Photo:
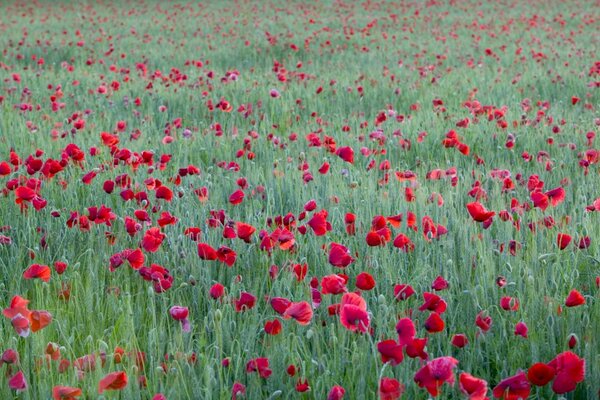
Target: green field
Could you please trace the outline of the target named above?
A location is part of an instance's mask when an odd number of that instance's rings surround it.
[[[596,1],[313,1],[87,1],[0,1],[0,304],[1,399],[379,399],[559,399],[591,399],[600,396],[600,146],[600,8]]]

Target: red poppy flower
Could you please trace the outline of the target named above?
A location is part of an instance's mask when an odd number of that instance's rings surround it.
[[[48,311],[42,310],[35,310],[30,313],[31,331],[35,332],[42,329],[51,323],[52,319],[52,315]]]
[[[243,202],[245,195],[243,191],[239,189],[238,189],[229,196],[229,200],[230,204],[235,205],[241,204]]]
[[[329,257],[328,258],[330,264],[336,267],[344,268],[354,262],[354,258],[350,254],[348,248],[338,243],[332,242],[330,245]]]
[[[287,309],[292,303],[289,299],[285,298],[278,297],[274,297],[269,300],[269,302],[271,306],[279,315],[283,315]]]
[[[424,303],[419,307],[419,311],[427,310],[436,312],[440,314],[445,312],[447,307],[447,303],[439,296],[433,293],[427,292],[423,293]]]
[[[564,250],[570,243],[572,239],[573,238],[569,235],[564,233],[558,233],[557,238],[557,244],[560,250]]]
[[[214,299],[218,299],[224,295],[224,287],[223,285],[219,283],[214,283],[216,284],[212,285],[209,291],[210,296]]]
[[[51,275],[51,269],[45,265],[33,264],[27,268],[23,273],[23,279],[30,279],[39,278],[45,282],[49,282]]]
[[[524,322],[520,321],[522,322],[518,322],[515,326],[514,334],[520,336],[521,336],[524,338],[528,338],[528,329],[527,325]]]
[[[414,380],[420,388],[425,388],[434,397],[438,395],[441,387],[445,382],[453,386],[455,379],[453,370],[458,364],[458,360],[452,357],[446,356],[434,359],[430,361],[415,374]]]
[[[423,360],[428,360],[428,353],[424,350],[428,342],[428,338],[414,338],[412,342],[407,345],[405,349],[406,355],[412,358],[418,357]]]
[[[327,400],[342,400],[345,394],[345,389],[338,385],[334,385],[328,393]]]
[[[577,384],[583,381],[585,377],[585,359],[578,357],[574,352],[566,351],[556,356],[553,360],[548,363],[548,366],[552,367],[557,373],[552,385],[552,390],[558,394],[563,394],[575,390]]]
[[[558,187],[545,192],[545,194],[549,199],[552,206],[555,207],[559,204],[563,202],[565,199],[566,194],[564,189],[562,187]]]
[[[428,333],[435,333],[440,332],[444,330],[445,324],[443,320],[440,316],[440,315],[435,312],[432,312],[425,322],[424,326]]]
[[[396,236],[396,237],[393,242],[393,246],[402,250],[403,252],[408,253],[414,251],[415,246],[414,244],[409,237],[401,233]]]
[[[405,284],[398,284],[394,286],[394,296],[396,300],[403,301],[415,294],[415,292],[411,285]]]
[[[169,202],[173,199],[173,194],[172,190],[165,186],[162,185],[157,188],[156,187],[155,195],[157,199],[163,199]]]
[[[54,386],[52,392],[53,400],[76,400],[77,397],[82,396],[82,390],[79,388],[64,386]]]
[[[346,280],[341,276],[336,274],[331,274],[333,275],[324,276],[321,281],[321,288],[322,286],[321,294],[331,294],[335,295],[347,292],[346,284]]]
[[[22,371],[18,371],[17,373],[8,380],[8,387],[13,390],[20,392],[27,390],[28,387],[27,382],[24,375]]]
[[[115,372],[107,374],[99,383],[98,388],[98,393],[101,394],[106,390],[121,390],[127,386],[128,380],[127,374],[123,371]]]
[[[396,327],[396,331],[398,335],[398,341],[400,345],[404,346],[412,343],[416,334],[416,330],[415,326],[413,322],[410,318],[403,318],[398,321]]]
[[[491,327],[492,323],[492,317],[488,315],[484,315],[484,311],[482,311],[477,314],[475,323],[483,332],[487,332]]]
[[[393,378],[384,377],[380,380],[378,392],[380,400],[396,400],[400,398],[404,392],[405,388],[399,381]]]
[[[251,243],[251,238],[252,234],[256,231],[256,228],[249,224],[241,222],[236,222],[236,231],[237,237],[247,243]]]
[[[311,305],[306,302],[301,302],[297,303],[291,303],[290,305],[283,314],[283,317],[287,319],[292,318],[296,320],[300,325],[305,325],[309,324],[312,319],[313,315],[313,311]]]
[[[578,306],[586,304],[585,303],[585,299],[583,295],[578,291],[575,289],[571,290],[571,291],[566,299],[565,304],[568,307],[574,307]]]
[[[501,381],[493,390],[493,397],[504,400],[520,400],[528,398],[531,390],[529,382],[524,372],[520,372],[515,375]]]
[[[326,210],[321,210],[321,211],[314,213],[312,217],[307,224],[310,226],[316,236],[322,236],[326,234],[331,228],[330,224],[326,221],[328,214]]]
[[[354,162],[354,150],[350,147],[345,146],[347,147],[341,147],[337,149],[336,154],[338,156],[343,160],[349,163],[353,164]]]
[[[487,383],[485,380],[477,378],[467,373],[462,372],[459,376],[459,385],[462,392],[468,396],[469,400],[485,400],[487,399],[486,395],[488,390]]]
[[[360,296],[355,293],[350,292],[343,295],[340,308],[340,321],[345,328],[351,331],[359,331],[365,333],[369,327],[370,319],[367,310],[366,301]]]
[[[483,222],[493,217],[496,213],[492,211],[487,211],[481,203],[477,202],[467,203],[467,209],[472,218],[477,222]]]
[[[230,267],[235,263],[237,257],[237,253],[231,249],[225,246],[221,246],[216,252],[217,258],[219,261],[225,264]]]
[[[509,296],[505,296],[501,298],[500,303],[501,308],[506,311],[517,311],[519,308],[519,302],[517,298],[514,298]]]
[[[433,282],[431,286],[433,290],[440,291],[444,290],[444,289],[448,288],[449,285],[447,280],[445,280],[442,276],[438,276]]]
[[[539,362],[534,364],[528,369],[527,373],[527,377],[530,383],[537,386],[544,386],[553,380],[556,374],[555,368],[543,363]]]
[[[371,290],[375,287],[375,283],[376,285],[374,278],[368,273],[366,272],[362,272],[357,275],[356,280],[356,287],[361,290],[367,291]]]
[[[239,298],[235,300],[235,308],[237,312],[241,312],[249,310],[253,308],[256,302],[256,297],[253,295],[247,292],[241,292],[240,296]]]
[[[549,200],[548,196],[540,191],[535,191],[530,194],[530,197],[533,203],[534,207],[538,207],[539,208],[543,211],[549,206]]]
[[[277,335],[281,333],[282,327],[281,323],[279,319],[275,318],[275,319],[271,321],[267,321],[264,326],[264,329],[267,334],[272,335]]]
[[[242,384],[239,382],[235,382],[232,387],[232,400],[237,400],[239,395],[240,396],[245,396],[246,392],[246,387]]]
[[[399,364],[403,361],[403,346],[392,339],[382,341],[377,344],[377,348],[381,356],[382,363],[390,362],[393,367]]]
[[[166,236],[164,233],[162,233],[158,227],[152,227],[146,231],[142,239],[142,246],[145,251],[152,253],[156,252],[159,248]]]
[[[253,372],[258,372],[261,377],[266,379],[272,374],[272,370],[269,367],[269,358],[256,358],[249,361],[246,365],[246,372],[250,373]]]
[[[468,343],[468,339],[466,335],[464,334],[454,334],[451,340],[451,343],[454,347],[461,348],[465,347]]]
[[[209,245],[205,243],[198,243],[197,248],[200,259],[209,261],[216,260],[218,257],[217,252],[214,248]]]

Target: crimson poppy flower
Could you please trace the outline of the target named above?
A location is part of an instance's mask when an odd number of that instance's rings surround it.
[[[295,390],[300,393],[302,393],[310,390],[310,386],[308,380],[309,379],[304,378],[303,380],[299,378],[295,386]]]
[[[564,188],[560,187],[558,187],[545,192],[545,194],[549,199],[552,206],[555,207],[559,204],[563,202],[565,199],[566,194]]]
[[[361,290],[367,291],[371,290],[375,287],[376,283],[374,279],[369,273],[365,272],[362,272],[357,275],[356,280],[356,287]]]
[[[330,390],[327,397],[327,400],[342,400],[345,394],[345,390],[342,386],[336,385],[335,384]]]
[[[537,207],[544,211],[546,210],[550,203],[549,199],[547,195],[540,191],[535,191],[530,194],[530,197],[533,203],[534,207]]]
[[[247,243],[251,243],[251,238],[252,234],[256,231],[256,228],[249,224],[241,222],[236,222],[236,231],[237,237]]]
[[[477,202],[467,203],[467,209],[472,218],[477,222],[483,222],[493,217],[496,213],[492,211],[487,211],[481,203]]]
[[[245,196],[244,192],[240,189],[238,189],[229,196],[229,203],[233,205],[238,205],[242,203],[244,199]]]
[[[358,331],[365,333],[370,325],[370,318],[367,312],[366,302],[362,297],[355,293],[350,292],[343,295],[340,307],[340,321],[345,328],[351,331]]]
[[[378,392],[380,400],[395,400],[399,399],[402,395],[405,389],[404,385],[394,378],[382,377],[379,383],[379,387]]]
[[[287,319],[292,318],[296,320],[300,325],[305,325],[309,324],[312,319],[313,315],[313,311],[311,306],[308,302],[302,301],[304,302],[292,303],[287,308],[283,314],[283,317]]]
[[[402,233],[399,233],[396,237],[393,242],[393,246],[402,250],[403,252],[408,253],[414,251],[415,246],[413,242],[412,242],[410,238]]]
[[[272,335],[277,335],[281,333],[282,327],[281,323],[279,319],[275,318],[275,319],[271,321],[267,321],[264,326],[264,329],[267,334]]]
[[[411,343],[407,344],[405,349],[406,355],[412,358],[416,358],[418,357],[423,360],[428,360],[428,353],[424,350],[428,342],[428,338],[414,338]]]
[[[331,225],[327,221],[328,212],[326,210],[322,210],[314,213],[311,219],[307,223],[311,228],[316,236],[322,236],[326,234],[331,229]]]
[[[177,306],[172,306],[169,311],[170,314],[173,319],[180,322],[182,326],[182,330],[185,332],[191,332],[191,327],[188,318],[189,313],[189,309],[187,307]]]
[[[505,379],[498,383],[499,384],[493,388],[493,397],[504,400],[520,400],[528,398],[531,390],[530,384],[526,376],[525,372],[520,372],[515,375]]]
[[[475,323],[483,332],[487,332],[491,327],[492,323],[492,317],[488,315],[484,315],[484,311],[482,311],[477,314]]]
[[[396,300],[403,301],[415,294],[415,292],[411,285],[405,284],[398,284],[394,286],[394,296]]]
[[[457,366],[459,361],[452,357],[446,356],[434,359],[430,361],[415,374],[414,379],[418,386],[427,390],[432,396],[436,397],[439,393],[441,387],[445,382],[453,386],[455,379],[453,369]]]
[[[572,289],[565,301],[565,305],[568,307],[574,307],[578,306],[586,304],[585,303],[585,298],[580,292],[575,289]]]
[[[351,147],[345,146],[346,147],[341,147],[337,149],[335,154],[340,157],[340,158],[346,162],[353,164],[354,162],[354,151]]]
[[[338,243],[333,242],[330,244],[330,248],[328,260],[330,264],[336,267],[343,268],[347,267],[356,260],[351,256],[349,251],[347,247],[342,245]]]
[[[444,289],[448,288],[449,285],[447,280],[445,280],[442,276],[438,276],[433,282],[431,286],[433,290],[440,291],[444,290]]]
[[[99,383],[98,388],[98,393],[101,394],[106,390],[121,390],[127,386],[128,380],[127,374],[123,371],[115,372],[107,374]]]
[[[509,296],[505,296],[501,298],[500,303],[501,308],[506,311],[517,311],[519,308],[519,302],[517,298],[514,298]]]
[[[16,350],[12,349],[7,349],[7,350],[3,352],[1,357],[0,358],[0,366],[1,368],[3,364],[7,364],[9,365],[13,364],[18,363],[19,358],[18,353]]]
[[[274,297],[269,300],[270,306],[279,314],[283,316],[283,315],[287,309],[292,303],[289,299],[280,297]]]
[[[224,287],[223,285],[219,283],[214,283],[216,284],[212,285],[209,291],[210,296],[214,299],[218,299],[224,295]]]
[[[222,262],[228,266],[231,267],[235,262],[237,257],[237,253],[231,249],[225,246],[221,246],[216,252],[217,258],[220,262]]]
[[[413,322],[410,318],[401,318],[396,325],[396,331],[398,335],[398,341],[400,345],[404,346],[412,343],[416,334],[416,330],[415,326]]]
[[[557,244],[560,250],[564,250],[570,243],[572,239],[573,238],[569,235],[564,233],[558,233],[557,238]]]
[[[403,346],[394,340],[392,339],[382,341],[377,344],[377,348],[381,356],[382,363],[390,362],[393,367],[399,364],[403,361],[403,351],[402,353]]]
[[[240,396],[245,396],[246,392],[246,386],[239,382],[235,382],[232,387],[232,400],[237,400],[239,395]]]
[[[23,279],[31,279],[38,278],[45,282],[49,282],[51,275],[51,269],[47,265],[31,264],[23,273]]]
[[[530,383],[537,386],[544,386],[553,380],[556,374],[555,368],[543,363],[539,362],[534,364],[528,369],[527,373],[527,377]]]
[[[331,274],[333,275],[324,276],[321,281],[321,288],[322,286],[321,294],[331,294],[335,295],[347,292],[346,284],[346,280],[338,274]]]
[[[269,367],[269,359],[260,357],[250,360],[246,365],[246,372],[249,373],[254,372],[258,372],[261,377],[266,379],[272,374],[272,370]]]
[[[256,302],[256,297],[253,295],[247,292],[241,292],[240,296],[239,298],[235,300],[235,308],[236,312],[241,312],[249,310],[253,308]]]
[[[528,338],[528,328],[527,326],[523,321],[519,322],[515,325],[515,329],[514,334],[517,335],[521,336],[524,338]]]
[[[217,251],[211,246],[205,243],[198,243],[197,248],[200,259],[209,261],[216,260],[218,257]]]
[[[152,227],[146,231],[142,239],[142,246],[145,251],[152,253],[157,252],[159,248],[166,236],[158,227]]]
[[[163,185],[162,185],[157,188],[156,187],[155,195],[157,199],[163,199],[169,202],[173,199],[173,194],[172,190],[167,187]]]
[[[447,307],[447,303],[439,296],[434,293],[426,292],[423,293],[424,303],[419,307],[419,311],[430,310],[428,311],[433,311],[439,314],[444,313]]]
[[[427,319],[424,324],[425,329],[430,333],[435,333],[440,332],[444,330],[445,324],[443,320],[438,313],[434,312],[432,312]]]
[[[22,392],[28,389],[28,385],[24,375],[22,371],[18,371],[17,373],[8,380],[8,384],[9,388],[18,392]]]
[[[454,347],[461,348],[465,347],[468,343],[468,339],[466,335],[464,334],[456,334],[452,336],[451,343]]]
[[[557,356],[547,364],[557,372],[552,385],[552,390],[558,394],[563,394],[575,390],[577,384],[583,381],[585,377],[585,359],[578,357],[575,353],[568,351],[556,355]]]
[[[52,392],[53,400],[76,400],[77,397],[82,396],[82,391],[80,388],[65,386],[54,386]]]
[[[464,372],[459,375],[459,384],[461,392],[467,395],[470,400],[485,400],[487,399],[486,395],[488,390],[487,383],[485,380],[477,378],[467,373]]]

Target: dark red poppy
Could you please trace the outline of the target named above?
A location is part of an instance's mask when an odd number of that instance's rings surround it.
[[[575,289],[572,289],[565,301],[565,305],[568,307],[574,307],[578,306],[586,304],[585,303],[585,298],[580,292]]]
[[[206,243],[198,243],[197,250],[198,248],[198,255],[201,259],[210,261],[217,260],[218,257],[217,252],[214,248]]]
[[[487,211],[481,203],[477,202],[467,203],[467,209],[472,218],[477,222],[483,222],[493,217],[496,213],[492,211]]]
[[[361,290],[368,291],[373,289],[374,288],[376,283],[374,279],[369,273],[366,272],[362,272],[357,275],[356,280],[356,287]]]
[[[430,333],[435,333],[440,332],[444,330],[445,324],[443,320],[438,313],[434,312],[432,312],[427,319],[424,324],[425,329]]]
[[[537,386],[544,386],[553,380],[555,376],[556,372],[554,368],[544,363],[539,362],[534,364],[528,369],[527,373],[527,377],[530,383]]]
[[[281,333],[282,327],[281,323],[279,319],[275,318],[275,319],[271,321],[267,321],[264,326],[264,329],[267,334],[272,335],[277,335]]]
[[[398,400],[402,395],[405,389],[404,385],[394,378],[382,377],[379,383],[379,387],[378,392],[380,400]]]
[[[270,363],[268,358],[259,357],[251,360],[246,364],[246,372],[250,373],[251,372],[257,372],[261,377],[266,379],[272,374],[272,370],[268,368]]]
[[[570,243],[572,239],[571,235],[564,233],[558,233],[557,238],[557,244],[560,250],[564,250]]]
[[[403,301],[415,294],[415,292],[411,285],[405,284],[398,284],[394,286],[394,296],[396,300]]]
[[[418,386],[427,390],[429,394],[435,397],[439,394],[442,384],[447,383],[453,386],[455,379],[453,371],[457,366],[459,361],[455,358],[446,356],[437,358],[430,361],[415,374],[414,379]]]
[[[329,255],[328,260],[330,264],[336,267],[343,268],[347,267],[356,260],[351,256],[349,251],[347,247],[338,243],[332,242],[330,245]]]
[[[485,380],[477,378],[467,373],[464,372],[459,375],[459,384],[461,392],[467,395],[469,400],[485,400],[487,399],[486,395],[488,390],[487,383]]]
[[[566,351],[557,355],[557,356],[547,364],[557,372],[552,385],[552,390],[558,394],[563,394],[575,390],[577,384],[584,381],[585,375],[585,359],[579,357],[574,353],[570,351]]]
[[[377,348],[381,356],[382,363],[390,362],[393,367],[399,364],[403,361],[403,346],[394,340],[392,339],[382,341],[377,344]]]
[[[525,372],[520,372],[515,375],[505,379],[498,383],[499,384],[493,388],[493,397],[504,400],[518,400],[527,399],[530,394],[531,388],[526,376]]]

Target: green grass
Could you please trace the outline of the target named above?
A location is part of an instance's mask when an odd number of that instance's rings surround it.
[[[501,380],[566,351],[570,333],[579,339],[573,351],[586,360],[586,377],[566,399],[594,398],[600,389],[600,310],[596,280],[600,273],[598,213],[584,211],[600,194],[599,164],[590,164],[587,176],[579,163],[587,146],[586,132],[598,132],[599,91],[591,85],[600,75],[590,75],[599,44],[593,21],[600,17],[592,2],[531,2],[432,4],[397,2],[212,2],[181,4],[148,1],[95,3],[41,2],[39,7],[17,2],[1,2],[0,162],[8,161],[11,148],[24,160],[39,148],[45,153],[37,158],[61,160],[65,147],[72,142],[87,154],[81,167],[71,162],[51,180],[22,166],[0,179],[2,189],[10,179],[42,179],[40,195],[49,202],[44,209],[21,211],[10,189],[0,194],[0,225],[13,244],[0,246],[0,289],[5,309],[15,294],[30,300],[30,309],[50,311],[53,323],[24,339],[18,336],[7,317],[0,320],[0,350],[17,349],[21,369],[30,387],[18,395],[1,381],[0,398],[50,399],[53,385],[81,387],[84,398],[98,398],[97,384],[107,373],[125,369],[131,382],[120,392],[104,392],[104,398],[150,398],[159,391],[169,398],[230,398],[233,382],[245,384],[248,398],[325,398],[333,384],[345,387],[347,399],[376,398],[381,376],[395,377],[407,387],[403,398],[428,398],[412,379],[423,363],[407,357],[398,367],[382,364],[376,343],[395,337],[397,319],[411,313],[419,337],[428,337],[429,358],[452,356],[459,360],[458,369],[486,380],[491,389]],[[139,247],[146,225],[134,238],[128,235],[122,221],[143,205],[121,199],[118,184],[112,194],[103,192],[103,181],[128,174],[133,192],[145,191],[145,180],[152,176],[174,191],[172,202],[159,200],[147,189],[152,227],[165,210],[180,220],[162,229],[167,236],[157,253],[145,253],[145,266],[156,263],[169,269],[174,279],[171,289],[159,295],[126,263],[112,273],[108,268],[111,254]],[[326,309],[342,297],[326,294],[308,326],[281,318],[283,333],[272,337],[264,332],[264,322],[278,317],[265,298],[269,296],[311,302],[310,279],[341,272],[349,276],[348,290],[355,290],[355,277],[365,270],[378,282],[374,290],[363,292],[371,317],[372,335],[348,332]],[[544,191],[564,185],[567,199],[557,206],[510,214],[520,220],[520,230],[496,216],[488,230],[472,220],[465,206],[474,199],[467,194],[477,179],[488,195],[480,200],[491,211],[510,210],[512,198],[532,204],[526,180],[535,173],[545,183]],[[274,231],[266,220],[291,213],[297,218],[310,199],[327,212],[332,228],[324,237],[296,231],[312,217],[295,223],[295,251],[260,251],[259,231]],[[413,239],[416,251],[406,254],[391,245],[370,248],[365,240],[374,216],[405,214],[401,228],[392,228],[392,240],[400,231]],[[429,313],[417,311],[437,275],[447,278],[450,287],[439,293],[448,304],[443,332],[429,335],[422,326]],[[100,132],[115,132],[117,120],[128,123],[117,147],[154,153],[154,165],[115,165],[109,148],[102,144]],[[61,346],[61,358],[72,361],[87,354],[106,353],[106,364],[80,377],[73,366],[59,374],[58,360],[40,364],[49,341]],[[217,248],[224,244],[238,253],[234,267],[198,258],[196,244],[182,233],[193,225],[202,228],[201,241]],[[229,221],[243,221],[257,228],[250,243],[222,238],[222,228],[209,228],[210,211],[223,209]],[[92,224],[88,233],[65,225],[72,211],[87,215],[87,208],[104,204],[117,215],[111,226]],[[353,165],[321,147],[309,147],[306,138],[312,132],[355,150]],[[62,276],[53,272],[49,282],[23,279],[22,272],[33,263],[51,265],[60,260],[70,265]],[[333,241],[346,245],[357,259],[344,270],[332,267],[323,248]],[[506,107],[504,130],[484,114],[475,120],[463,103],[477,99],[483,106]],[[449,230],[446,235],[428,242],[422,234],[421,220],[426,215]],[[246,372],[247,361],[268,356],[273,374],[267,380]],[[386,143],[368,139],[378,113],[389,110],[405,117],[401,123],[391,116],[380,126]],[[168,313],[172,305],[188,306],[192,331],[185,334]],[[415,202],[405,202],[404,183],[395,179],[395,170],[416,173]],[[454,128],[472,152],[467,156],[440,144],[449,130]],[[425,179],[429,170],[457,168],[458,184]],[[517,188],[507,193],[489,173],[494,169],[508,169]],[[147,356],[143,370],[128,356],[118,365],[112,357],[116,347]],[[255,308],[239,314],[232,303],[245,290],[257,298]],[[244,201],[235,207],[227,201],[242,176],[249,182]],[[394,284],[411,283],[417,294],[404,302],[394,300]],[[490,332],[480,333],[474,319],[484,309],[494,319]],[[573,288],[587,298],[584,306],[565,309],[564,301]],[[515,313],[501,310],[500,297],[518,297],[521,306]],[[562,252],[555,244],[558,232],[572,234],[574,242]],[[207,292],[216,281],[225,285],[225,297],[215,302]],[[180,168],[196,165],[202,173],[174,182]],[[457,384],[443,387],[440,398],[464,398]],[[290,265],[308,263],[307,279],[298,283]],[[461,350],[450,345],[454,333],[466,333],[470,343]],[[345,233],[344,214],[356,214],[356,236]],[[532,389],[531,398],[557,398],[549,386]],[[50,98],[61,85],[63,108],[53,113]],[[223,98],[233,106],[233,112],[207,109],[208,99],[216,106]],[[529,326],[529,339],[514,335],[514,325],[521,320]],[[303,395],[294,390],[298,378],[307,378],[312,389]],[[385,173],[377,168],[386,158],[391,164],[388,184],[379,184]],[[555,227],[528,229],[548,215],[555,219]],[[416,213],[418,232],[406,228],[406,211]],[[151,78],[156,71],[167,78],[175,67],[187,80]],[[285,84],[273,70],[275,60],[288,71]],[[591,237],[590,248],[578,251],[575,245],[581,236]],[[242,158],[235,153],[246,146],[250,130],[258,134]],[[209,200],[202,204],[193,191],[206,185]],[[85,129],[73,131],[72,114],[86,120]],[[68,302],[57,298],[63,284],[72,288]],[[536,160],[539,151],[547,152],[553,169]],[[219,162],[238,162],[239,172],[219,168]],[[427,201],[434,192],[443,195],[443,207]],[[513,257],[507,250],[510,239],[522,244]],[[80,179],[93,169],[98,175],[88,186]],[[432,100],[442,99],[446,112],[433,111]],[[238,80],[222,83],[221,78],[236,69]],[[324,160],[332,165],[327,176],[317,172]],[[508,132],[516,137],[514,149],[505,148]],[[303,162],[315,179],[303,183]],[[163,170],[158,165],[162,154],[173,156]],[[253,111],[247,118],[237,109],[251,103]],[[163,145],[167,123],[175,141]],[[280,267],[277,279],[268,277],[271,264]],[[286,367],[294,363],[298,375],[289,378]],[[457,121],[469,117],[468,128],[456,128]],[[507,278],[503,289],[494,284],[499,275]],[[411,141],[410,149],[402,148],[398,136]],[[33,111],[19,111],[21,103],[32,104]],[[107,243],[105,231],[114,234],[115,245]],[[216,137],[213,125],[220,124],[224,135]],[[100,84],[109,87],[107,95],[96,92]],[[142,132],[136,141],[129,137],[136,128]],[[378,153],[363,157],[362,146]],[[146,63],[146,78],[135,66]],[[280,98],[269,97],[271,88],[281,92]],[[113,81],[121,83],[118,92],[109,88]],[[420,132],[428,132],[422,143],[416,141]],[[521,155],[526,151],[534,157],[529,163]],[[531,52],[546,54],[537,62]],[[147,388],[136,384],[145,375]],[[203,61],[199,69],[187,60]],[[531,110],[520,107],[529,98]],[[266,30],[277,40],[270,45]],[[487,47],[498,57],[485,56]],[[40,246],[45,232],[47,247]],[[181,128],[172,126],[181,117]]]

